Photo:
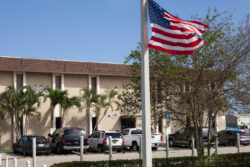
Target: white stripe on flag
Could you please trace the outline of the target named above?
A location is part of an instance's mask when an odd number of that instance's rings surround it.
[[[173,38],[165,36],[155,32],[152,32],[152,36],[154,36],[158,38],[163,39],[163,40],[172,42],[177,43],[182,43],[186,44],[194,42],[200,39],[196,37],[198,36],[193,35],[195,36],[191,37],[193,38],[187,39]]]
[[[204,40],[202,40],[199,44],[194,47],[187,47],[173,46],[167,45],[151,40],[148,42],[152,45],[157,46],[164,48],[168,50],[183,51],[192,51],[199,48],[199,47],[203,46],[204,42]]]
[[[179,30],[175,30],[167,29],[157,24],[151,23],[151,27],[153,27],[161,30],[165,32],[178,35],[178,34],[181,35],[186,35],[193,34],[193,32],[187,32],[189,31],[183,32]]]

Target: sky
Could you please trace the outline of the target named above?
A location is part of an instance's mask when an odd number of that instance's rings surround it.
[[[18,57],[27,58],[46,59],[69,60],[94,62],[117,63],[123,63],[125,58],[137,47],[140,40],[140,0],[0,0],[0,56]],[[227,11],[233,14],[233,21],[237,24],[245,16],[250,13],[250,0],[158,0],[154,0],[166,10],[173,14],[177,14],[181,19],[190,19],[190,16],[196,14],[200,17],[204,17],[210,7],[212,9],[216,8],[220,12]]]

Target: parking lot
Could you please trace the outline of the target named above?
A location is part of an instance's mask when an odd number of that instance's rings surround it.
[[[43,155],[38,155],[37,158],[37,167],[41,167],[44,163],[45,165],[50,166],[56,163],[65,162],[75,161],[79,161],[80,157],[78,152],[74,152],[72,153],[68,153],[57,155],[59,154]],[[19,167],[25,167],[26,165],[26,161],[29,160],[32,162],[32,157],[30,156],[25,156],[25,157],[21,155],[12,153],[1,153],[3,167],[5,167],[4,164],[4,159],[7,155],[9,158],[9,166],[13,166],[13,158],[17,158],[18,166]],[[85,161],[89,161],[108,160],[109,156],[108,152],[103,153],[89,152],[84,154],[83,160]],[[169,153],[170,157],[191,156],[192,152],[190,148],[180,147],[176,147],[174,148],[170,148]],[[138,152],[126,151],[127,152],[122,152],[120,153],[114,152],[112,156],[114,160],[119,159],[135,159],[139,158],[139,154]],[[237,147],[227,146],[223,146],[225,147],[219,147],[218,151],[220,153],[218,154],[236,153],[237,151]],[[165,148],[163,147],[159,147],[158,151],[153,151],[153,155],[152,153],[153,158],[162,158],[166,156]],[[247,146],[241,146],[240,148],[240,152],[250,152],[250,147],[249,145]],[[212,149],[212,153],[215,151],[213,147]]]

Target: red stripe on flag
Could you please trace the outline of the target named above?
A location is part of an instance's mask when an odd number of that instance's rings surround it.
[[[206,30],[202,30],[198,28],[193,25],[186,23],[178,21],[172,20],[170,20],[171,23],[182,24],[188,26],[190,26],[188,27],[193,29],[193,30],[188,29],[184,29],[184,31],[182,30],[183,32],[186,31],[192,31],[193,33],[194,28],[196,30],[203,34],[205,31]],[[183,29],[184,28],[181,28],[177,26],[171,25],[170,23],[170,26],[172,26],[176,27],[180,29]]]
[[[194,30],[189,29],[185,28],[181,28],[173,25],[170,25],[169,29],[174,30],[178,30],[182,32],[193,32],[194,34]],[[196,31],[199,31],[200,33],[204,33],[198,30]]]
[[[183,43],[177,42],[179,43],[164,40],[156,37],[154,36],[152,36],[150,40],[151,40],[164,44],[172,46],[188,47],[194,47],[198,45],[198,44],[203,40],[199,38],[199,39],[193,42],[189,43]]]
[[[193,56],[194,52],[195,51],[182,51],[170,50],[157,46],[153,46],[155,45],[148,44],[148,46],[149,48],[158,50],[172,54],[180,55],[185,54],[192,54]]]
[[[195,36],[194,35],[194,34],[185,35],[183,34],[173,34],[169,33],[157,28],[153,27],[152,28],[152,32],[154,32],[162,35],[165,36],[173,38],[182,39],[189,39]]]

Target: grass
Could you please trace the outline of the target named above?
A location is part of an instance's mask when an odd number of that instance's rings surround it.
[[[13,152],[13,150],[0,150],[0,153],[8,153]]]

